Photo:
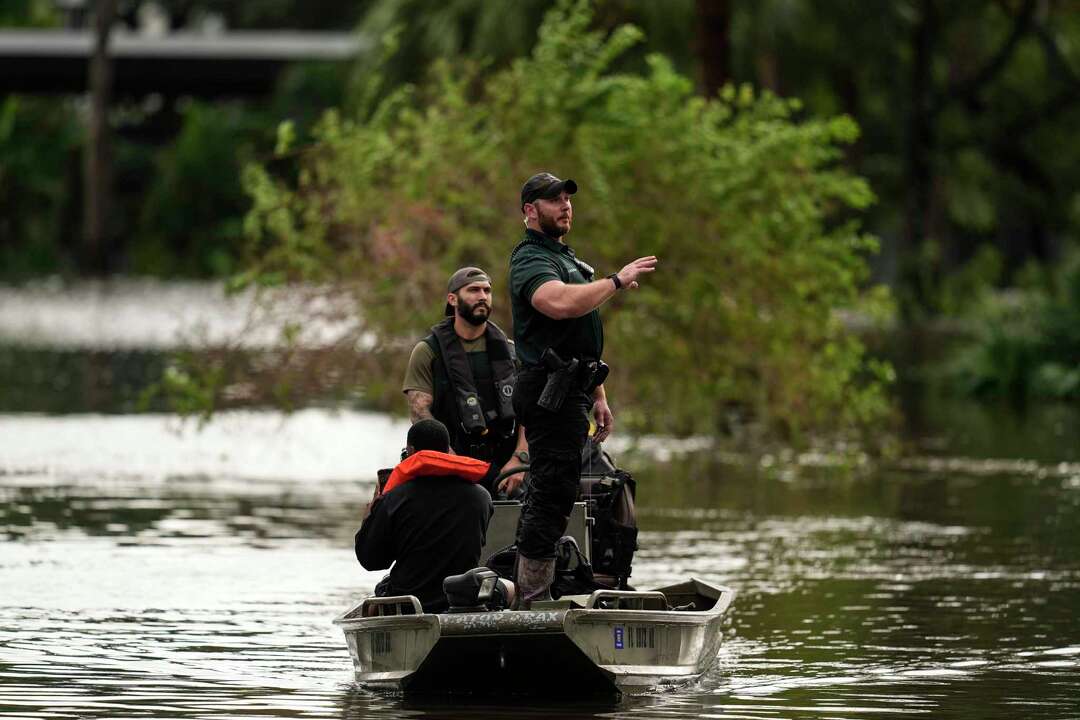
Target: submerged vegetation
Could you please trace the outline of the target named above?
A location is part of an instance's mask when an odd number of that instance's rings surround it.
[[[704,98],[663,56],[651,55],[644,73],[614,71],[611,66],[642,37],[637,29],[625,25],[608,34],[590,29],[590,4],[564,1],[547,14],[533,53],[494,73],[466,60],[436,62],[425,82],[383,93],[372,78],[355,113],[327,111],[307,143],[297,144],[290,124],[281,125],[276,159],[247,167],[244,182],[255,203],[245,222],[250,264],[237,283],[330,285],[350,294],[361,322],[352,332],[372,334],[376,355],[393,356],[438,319],[448,273],[465,264],[482,265],[495,275],[497,308],[506,322],[505,277],[509,253],[521,233],[517,196],[523,179],[543,168],[578,180],[583,189],[575,199],[575,229],[567,239],[601,273],[612,272],[634,256],[657,254],[662,266],[639,290],[605,307],[614,399],[631,428],[685,434],[750,423],[792,439],[856,429],[883,419],[890,409],[883,389],[893,373],[888,365],[871,359],[841,321],[842,312],[880,315],[890,307],[885,291],[869,286],[866,258],[877,242],[860,231],[856,215],[874,200],[867,183],[840,168],[843,147],[857,138],[857,125],[848,117],[804,118],[799,103],[743,87],[727,87],[715,98]],[[394,406],[402,358],[385,364],[392,376],[364,378]]]

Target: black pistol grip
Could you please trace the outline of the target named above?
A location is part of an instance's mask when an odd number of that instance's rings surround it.
[[[541,363],[551,372],[557,371],[565,367],[567,363],[562,359],[554,349],[549,347],[550,348],[545,349],[541,356]]]
[[[555,412],[559,410],[575,378],[579,361],[574,357],[560,369],[549,373],[544,387],[538,400],[538,405],[547,411]]]

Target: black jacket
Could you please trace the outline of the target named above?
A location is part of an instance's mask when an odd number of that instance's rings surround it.
[[[444,610],[447,606],[441,583],[445,577],[461,573],[478,566],[488,524],[494,510],[490,495],[483,487],[454,477],[420,477],[405,483],[376,500],[369,515],[355,536],[355,556],[366,570],[381,570],[393,566],[384,595],[416,595],[428,613]]]

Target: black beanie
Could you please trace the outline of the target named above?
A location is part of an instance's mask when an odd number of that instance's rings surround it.
[[[436,419],[424,419],[417,422],[410,427],[407,437],[407,444],[417,451],[430,450],[441,452],[448,452],[450,445],[449,433],[445,425]]]

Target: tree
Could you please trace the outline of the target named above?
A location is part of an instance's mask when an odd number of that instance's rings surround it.
[[[734,77],[753,79],[760,54],[773,55],[771,87],[803,98],[814,113],[847,112],[859,121],[865,135],[848,156],[854,168],[866,175],[882,200],[867,218],[868,226],[886,239],[880,274],[895,283],[908,317],[956,311],[962,302],[952,280],[956,270],[979,255],[981,247],[993,247],[1005,259],[1003,282],[1012,282],[1025,260],[1054,261],[1080,233],[1070,212],[1079,180],[1080,146],[1073,131],[1080,113],[1080,60],[1071,49],[1080,37],[1080,15],[1076,1],[917,0],[901,3],[858,3],[841,7],[823,0],[767,2],[736,10]],[[766,75],[757,72],[757,81],[768,84]]]
[[[602,269],[648,251],[660,255],[664,269],[624,307],[607,308],[614,386],[632,427],[680,433],[717,430],[735,411],[793,439],[818,431],[841,431],[877,421],[889,409],[881,389],[891,370],[866,358],[861,344],[845,330],[838,312],[880,305],[880,291],[866,292],[866,255],[876,247],[850,216],[874,198],[865,182],[838,168],[843,146],[858,135],[850,118],[795,121],[798,103],[728,85],[717,98],[699,98],[692,83],[661,56],[651,55],[645,73],[612,70],[641,36],[637,29],[590,30],[590,4],[564,1],[547,15],[531,55],[486,76],[470,62],[437,63],[428,83],[399,89],[354,115],[328,112],[309,145],[293,149],[289,126],[283,126],[279,161],[249,167],[245,180],[255,204],[245,223],[253,255],[243,281],[256,284],[335,285],[351,294],[357,318],[350,337],[373,337],[375,356],[398,354],[437,317],[446,275],[459,265],[476,264],[495,270],[497,288],[521,225],[515,200],[523,178],[544,167],[579,179],[584,189],[576,204],[583,254]],[[393,388],[404,357],[397,357],[392,378],[369,376],[370,385]]]
[[[94,19],[94,42],[89,67],[90,106],[87,145],[85,151],[84,192],[84,265],[97,273],[105,273],[109,251],[108,244],[111,238],[110,217],[112,202],[112,177],[109,122],[109,114],[113,72],[108,50],[110,32],[116,17],[116,0],[96,0]]]
[[[696,45],[702,68],[701,72],[703,91],[706,96],[713,96],[726,84],[732,81],[731,60],[731,43],[732,3],[728,0],[696,0],[695,5],[697,25]]]

